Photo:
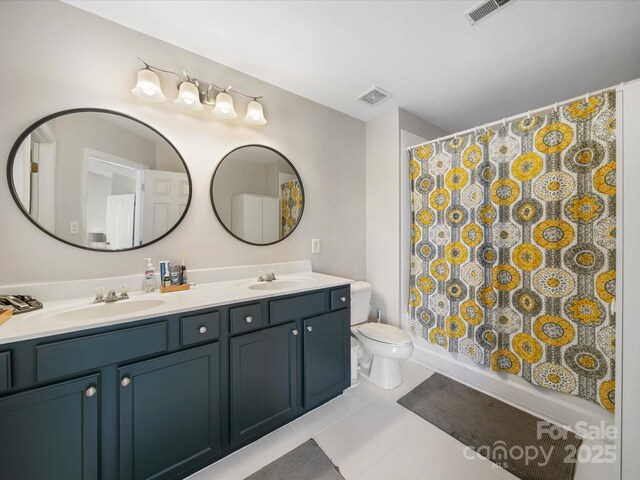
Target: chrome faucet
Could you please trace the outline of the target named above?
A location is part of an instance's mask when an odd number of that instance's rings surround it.
[[[110,303],[115,302],[119,300],[119,298],[115,291],[116,290],[109,290],[104,301],[106,302],[104,303]]]
[[[275,273],[272,271],[265,274],[263,273],[265,272],[260,271],[259,273],[258,282],[271,282],[275,280],[276,280]]]
[[[103,288],[97,288],[95,292],[95,298],[93,303],[112,303],[121,300],[129,299],[127,291],[127,285],[121,285],[119,294],[113,289],[108,291],[105,297]]]

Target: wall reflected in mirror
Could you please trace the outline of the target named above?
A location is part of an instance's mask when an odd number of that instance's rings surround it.
[[[276,243],[290,235],[299,223],[304,207],[304,196],[302,182],[291,162],[280,153],[268,147],[257,145],[249,145],[236,149],[225,156],[216,169],[212,182],[211,198],[215,213],[227,231],[244,242],[259,245]]]
[[[191,193],[190,180],[185,164],[176,149],[161,135],[150,127],[132,118],[113,112],[98,110],[78,110],[59,113],[35,124],[24,133],[14,147],[9,167],[11,192],[25,214],[43,230],[58,239],[76,246],[99,250],[125,250],[149,244],[165,235],[179,223],[188,207]]]

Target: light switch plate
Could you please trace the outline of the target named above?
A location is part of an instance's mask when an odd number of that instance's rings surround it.
[[[311,253],[320,253],[320,239],[312,239]]]
[[[70,221],[69,226],[69,233],[72,234],[78,234],[79,232],[79,226],[78,222],[74,221]]]

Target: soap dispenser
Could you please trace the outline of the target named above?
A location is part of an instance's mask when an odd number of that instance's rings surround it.
[[[155,270],[150,258],[143,258],[144,261],[147,261],[147,265],[144,274],[143,282],[142,287],[143,292],[148,293],[155,291],[157,287],[156,283]]]

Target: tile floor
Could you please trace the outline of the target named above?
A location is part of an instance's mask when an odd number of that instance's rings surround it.
[[[385,480],[422,479],[426,480],[509,479],[517,478],[484,458],[466,459],[463,455],[464,445],[415,414],[396,403],[398,399],[430,376],[433,372],[414,362],[405,362],[403,366],[403,383],[394,390],[386,391],[361,378],[359,385],[349,389],[342,395],[192,476],[188,480],[241,480],[313,437],[347,480]],[[612,465],[584,463],[577,466],[575,480],[604,480],[613,479]]]

